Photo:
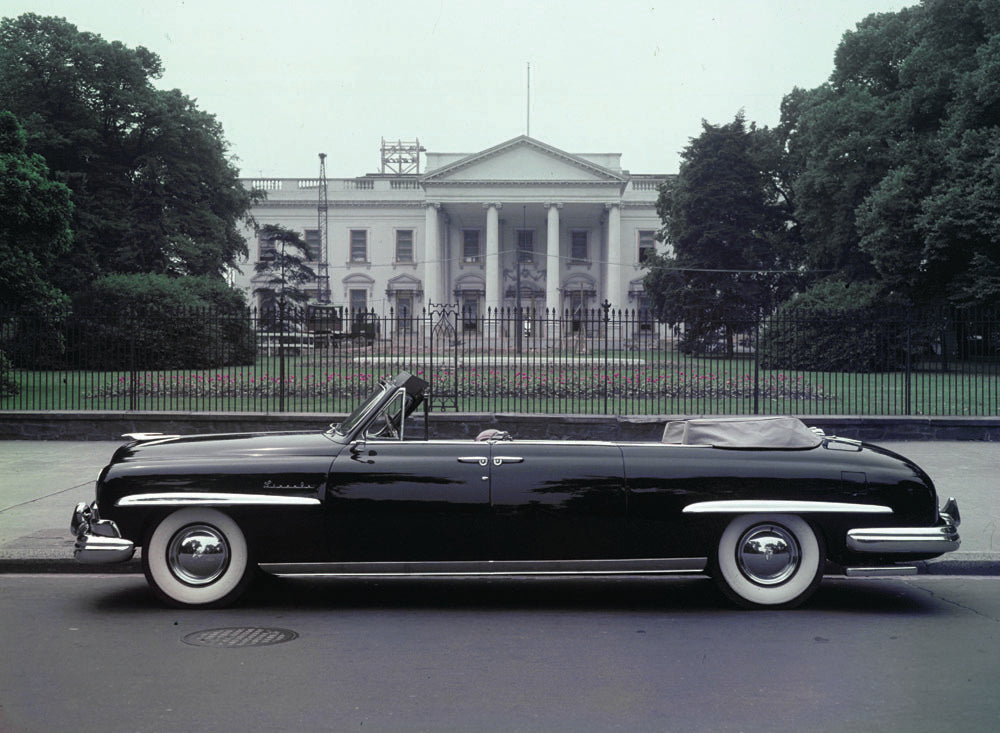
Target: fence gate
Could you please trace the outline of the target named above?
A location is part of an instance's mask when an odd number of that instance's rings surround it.
[[[430,335],[428,372],[435,376],[429,399],[429,409],[443,411],[448,409],[458,411],[459,349],[461,345],[458,304],[442,303],[437,304],[431,303],[428,309],[428,315]],[[443,378],[450,370],[450,379]]]

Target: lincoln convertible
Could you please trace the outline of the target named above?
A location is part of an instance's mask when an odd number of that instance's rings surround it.
[[[706,573],[735,604],[751,608],[786,608],[800,604],[814,592],[827,569],[850,575],[897,575],[917,572],[916,563],[958,548],[960,515],[954,498],[939,508],[935,487],[925,472],[901,455],[867,443],[826,435],[794,418],[696,419],[667,422],[660,441],[640,442],[523,440],[497,429],[485,430],[474,439],[429,439],[428,382],[404,372],[383,383],[342,422],[326,430],[189,436],[130,434],[97,479],[95,501],[76,506],[71,522],[77,561],[96,564],[128,561],[140,547],[143,573],[157,598],[179,607],[216,607],[236,601],[260,571],[280,575],[458,575],[585,574],[596,575]]]

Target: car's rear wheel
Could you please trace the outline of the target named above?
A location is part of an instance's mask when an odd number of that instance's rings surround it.
[[[722,533],[711,566],[713,577],[725,595],[739,605],[748,608],[790,608],[801,604],[816,590],[822,578],[825,556],[822,539],[803,518],[792,515],[743,515],[733,519]]]
[[[142,552],[142,565],[147,580],[157,597],[171,605],[188,608],[206,608],[224,606],[234,601],[247,589],[254,575],[254,568],[245,536],[237,523],[229,516],[217,510],[202,508],[185,508],[171,513],[158,522],[148,534]]]

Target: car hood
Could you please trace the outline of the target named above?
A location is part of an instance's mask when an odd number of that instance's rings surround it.
[[[260,458],[292,456],[334,456],[341,448],[324,433],[310,431],[289,431],[285,432],[273,432],[171,436],[140,442],[133,441],[122,446],[116,451],[112,459],[111,464],[138,462],[143,463],[161,461],[199,461],[217,459],[229,461],[244,458]]]

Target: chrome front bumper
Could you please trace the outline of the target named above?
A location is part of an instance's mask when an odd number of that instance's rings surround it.
[[[135,550],[134,543],[121,537],[121,533],[113,521],[100,519],[96,501],[90,505],[80,502],[74,510],[70,528],[76,539],[74,554],[75,559],[84,564],[102,564],[124,562],[131,559]]]
[[[882,554],[942,554],[956,550],[960,545],[960,538],[957,529],[961,521],[957,500],[951,497],[939,513],[939,521],[935,526],[925,527],[906,527],[860,528],[849,530],[847,534],[847,548],[856,552]]]

